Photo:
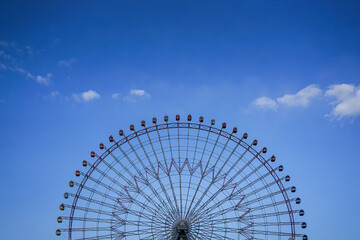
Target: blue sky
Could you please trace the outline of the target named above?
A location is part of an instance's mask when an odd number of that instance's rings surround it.
[[[0,239],[57,239],[54,232],[57,227],[58,206],[67,187],[67,182],[74,177],[74,172],[98,145],[121,128],[127,130],[132,122],[139,128],[141,120],[150,121],[153,116],[161,118],[166,114],[173,120],[177,113],[184,117],[191,113],[196,120],[202,114],[208,123],[214,117],[219,124],[225,120],[229,127],[237,126],[240,132],[247,132],[250,139],[258,138],[260,146],[267,146],[270,153],[276,155],[285,168],[303,201],[310,239],[360,239],[358,228],[360,169],[358,152],[360,145],[360,1],[225,1],[127,1],[12,1],[0,2],[0,94],[1,194]]]

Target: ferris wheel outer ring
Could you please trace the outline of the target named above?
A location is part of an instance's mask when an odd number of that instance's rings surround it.
[[[120,140],[116,142],[109,148],[99,156],[96,154],[98,157],[96,161],[91,166],[81,182],[74,197],[74,200],[71,208],[69,220],[69,236],[68,234],[69,240],[73,239],[72,238],[72,221],[75,210],[75,207],[83,187],[87,181],[88,178],[99,164],[101,163],[102,159],[106,158],[109,154],[113,152],[116,148],[138,136],[148,133],[164,129],[181,128],[200,129],[198,130],[208,131],[222,136],[229,139],[238,144],[242,146],[243,148],[248,149],[251,154],[262,163],[271,174],[280,189],[285,200],[289,215],[291,226],[291,231],[292,237],[295,237],[295,230],[294,217],[291,204],[285,188],[282,183],[280,179],[274,170],[271,166],[257,150],[247,143],[233,134],[231,134],[221,129],[203,124],[193,123],[179,122],[171,123],[157,124],[153,126],[143,128],[143,129],[134,132],[127,136],[125,136]]]

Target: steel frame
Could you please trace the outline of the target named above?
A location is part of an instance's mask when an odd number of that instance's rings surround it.
[[[242,147],[252,154],[254,158],[258,160],[267,170],[270,174],[280,190],[279,192],[283,197],[288,211],[282,214],[288,214],[290,221],[286,224],[291,224],[291,236],[296,237],[295,226],[296,225],[294,218],[292,207],[286,190],[281,180],[274,169],[273,169],[269,163],[252,145],[247,143],[233,134],[226,132],[225,130],[203,124],[188,122],[175,122],[173,123],[155,124],[155,125],[141,129],[123,137],[120,141],[115,141],[113,145],[107,149],[100,155],[96,154],[97,160],[92,164],[80,183],[75,195],[73,195],[74,199],[72,204],[69,218],[69,224],[68,228],[69,232],[69,239],[72,240],[72,224],[74,219],[74,213],[76,209],[78,200],[81,196],[82,189],[86,187],[86,183],[93,172],[106,157],[112,154],[114,150],[118,149],[127,142],[131,144],[130,141],[138,137],[152,132],[164,130],[185,128],[192,129],[197,129],[200,131],[208,131],[209,133],[213,133],[226,138]],[[181,172],[184,168],[185,164],[189,164],[188,169],[190,164],[185,162],[182,166],[173,161],[169,164],[170,168],[174,166],[176,170]],[[154,169],[145,174],[152,174],[156,175]],[[134,179],[137,185],[137,181],[141,181],[141,178],[137,179]],[[215,179],[220,177],[216,176]],[[126,194],[129,194],[128,190]]]

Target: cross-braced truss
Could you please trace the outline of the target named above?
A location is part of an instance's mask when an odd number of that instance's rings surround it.
[[[154,117],[152,126],[146,127],[143,120],[141,130],[135,132],[134,125],[129,126],[132,133],[125,135],[123,130],[119,131],[119,140],[109,136],[110,145],[100,144],[101,153],[90,152],[93,162],[84,160],[83,164],[87,171],[76,171],[76,176],[80,177],[81,181],[70,181],[70,187],[76,187],[76,192],[66,192],[63,197],[73,202],[60,204],[60,209],[68,213],[58,218],[59,224],[64,222],[68,225],[57,230],[55,234],[70,239],[134,239],[193,240],[226,239],[230,240],[241,239],[247,240],[254,239],[309,239],[300,230],[306,227],[306,223],[296,220],[305,214],[303,210],[294,210],[293,206],[300,203],[300,198],[290,196],[297,190],[294,186],[286,186],[291,177],[277,175],[283,171],[283,166],[272,167],[275,157],[265,157],[267,149],[256,150],[257,139],[250,144],[246,142],[247,134],[237,137],[237,128],[233,129],[232,133],[226,132],[226,123],[222,124],[221,128],[216,128],[214,119],[209,126],[204,124],[202,116],[199,123],[192,123],[190,114],[186,122],[179,122],[181,116],[177,115],[175,123],[168,123],[168,116],[164,118],[165,124],[158,124]]]

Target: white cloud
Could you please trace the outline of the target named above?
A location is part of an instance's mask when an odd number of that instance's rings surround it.
[[[130,95],[137,96],[146,96],[150,97],[150,96],[145,90],[137,89],[133,89],[130,91]]]
[[[337,98],[339,102],[340,101],[343,101],[347,99],[352,96],[355,90],[355,86],[354,85],[346,84],[336,84],[338,85],[333,85],[329,86],[327,91],[325,92],[325,96],[332,96]]]
[[[151,97],[151,95],[144,90],[140,89],[131,89],[129,95],[123,98],[125,101],[134,102],[138,100],[145,99],[147,99]]]
[[[26,77],[31,79],[35,79],[35,78],[32,74],[28,72],[26,75]]]
[[[253,103],[256,107],[266,109],[271,109],[275,110],[278,106],[282,105],[286,105],[292,107],[307,107],[310,103],[313,98],[320,96],[323,98],[326,97],[325,100],[334,99],[334,101],[330,103],[334,106],[330,114],[326,114],[326,116],[334,118],[340,119],[344,117],[355,117],[360,116],[360,85],[356,86],[352,84],[338,84],[332,85],[328,87],[324,94],[322,94],[323,92],[320,88],[313,84],[312,84],[294,94],[286,94],[282,97],[276,99],[276,101],[268,97],[261,97],[256,99]]]
[[[285,105],[291,107],[307,107],[312,99],[322,94],[322,90],[318,87],[313,84],[308,86],[294,94],[285,94],[285,95],[274,100],[268,97],[264,96],[256,99],[253,103],[255,106],[260,108],[267,109],[271,109],[275,110],[280,105]]]
[[[272,100],[271,98],[267,97],[263,96],[265,97],[260,97],[256,99],[256,100],[252,103],[256,106],[260,108],[267,109],[275,109],[277,108],[277,104],[276,101]]]
[[[86,102],[97,99],[100,99],[101,98],[100,94],[99,94],[95,91],[91,90],[89,90],[87,91],[82,93],[81,95],[82,99]]]
[[[56,91],[51,91],[53,92],[50,92],[49,96],[54,98],[60,96],[61,96],[60,92]]]
[[[117,99],[120,95],[120,93],[115,93],[111,95],[112,100],[113,99]]]
[[[62,60],[58,61],[58,65],[61,66],[69,68],[71,68],[72,64],[77,61],[76,60],[75,58],[71,58],[68,60]]]
[[[101,97],[101,95],[95,91],[91,90],[89,90],[80,94],[73,94],[72,96],[76,101],[81,102],[81,101],[88,102],[96,99],[100,99]]]
[[[332,97],[336,99],[333,103],[335,106],[332,111],[330,115],[336,117],[340,119],[343,117],[355,117],[360,115],[360,86],[356,87],[350,84],[336,84],[338,85],[333,85],[329,87],[327,91],[325,92],[325,96]]]
[[[51,82],[52,75],[53,74],[49,73],[45,76],[37,75],[35,78],[36,81],[40,84],[45,85],[49,85],[50,81]],[[34,78],[29,72],[28,75],[30,78]]]
[[[50,84],[51,80],[51,78],[54,76],[50,73],[49,73],[44,76],[39,75],[35,76],[30,73],[31,72],[26,72],[25,70],[21,68],[17,68],[16,71],[17,71],[24,74],[26,73],[26,76],[27,78],[36,80],[39,84],[46,85],[46,86]]]
[[[282,104],[293,107],[307,107],[309,104],[311,99],[318,96],[322,94],[322,90],[316,86],[317,85],[312,84],[294,94],[286,94],[282,97],[276,99],[279,104]]]
[[[26,46],[22,48],[17,47],[17,44],[13,43],[9,43],[2,41],[0,41],[0,47],[8,48],[4,51],[5,50],[0,50],[0,57],[11,61],[8,61],[7,65],[0,63],[0,69],[9,71],[16,72],[23,74],[27,77],[26,78],[34,80],[43,85],[49,85],[53,76],[51,73],[49,73],[43,76],[41,75],[34,75],[26,70],[18,66],[19,65],[17,60],[13,57],[17,55],[11,55],[6,52],[6,51],[10,51],[12,52],[16,51],[18,54],[22,54],[25,50],[29,55],[33,55],[33,50],[30,46]]]
[[[14,71],[16,71],[20,73],[24,74],[27,72],[22,68],[17,67],[17,68],[14,69]]]

